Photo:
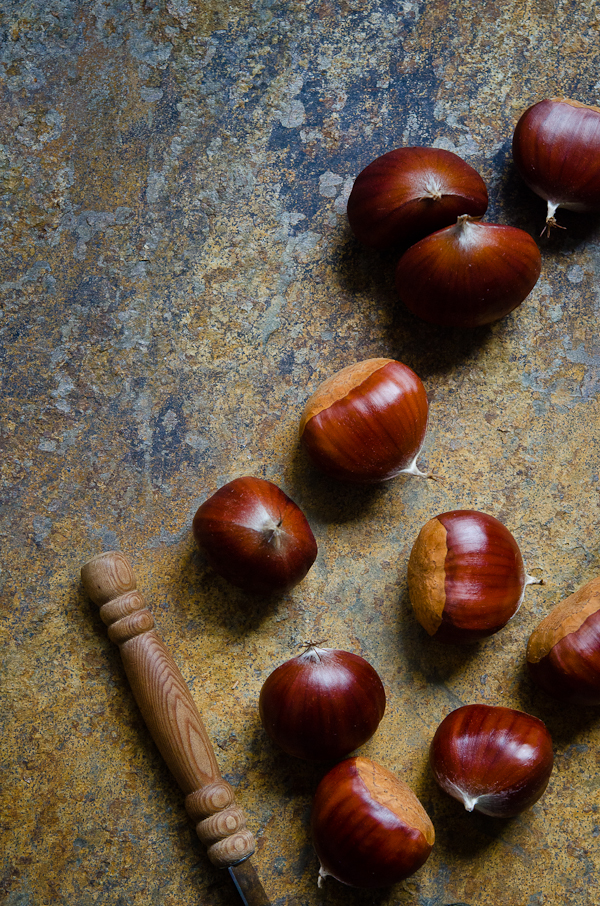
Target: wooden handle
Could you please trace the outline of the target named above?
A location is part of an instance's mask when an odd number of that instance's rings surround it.
[[[87,562],[81,569],[82,582],[90,598],[99,605],[101,618],[108,627],[109,638],[119,646],[123,663],[133,692],[148,728],[164,759],[184,793],[186,810],[195,823],[198,836],[208,848],[209,859],[219,867],[234,865],[249,857],[255,850],[255,839],[246,827],[245,814],[235,803],[233,789],[221,776],[212,747],[201,718],[190,692],[179,670],[154,627],[154,619],[142,596],[136,589],[136,580],[130,562],[120,551],[103,553]]]

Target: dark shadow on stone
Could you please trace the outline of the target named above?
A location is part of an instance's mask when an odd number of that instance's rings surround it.
[[[309,521],[312,513],[322,522],[341,524],[362,520],[381,497],[387,493],[389,481],[367,484],[344,482],[329,478],[312,465],[299,440],[290,453],[287,466],[289,478],[288,483],[290,490],[287,491],[303,510]],[[411,476],[399,477],[390,481],[410,480]]]
[[[510,315],[493,324],[475,328],[453,328],[431,325],[411,313],[399,299],[395,286],[395,268],[403,249],[397,249],[381,252],[363,247],[348,229],[340,235],[332,256],[342,291],[351,296],[366,294],[390,313],[389,343],[391,355],[409,366],[424,380],[431,376],[449,372],[462,362],[474,363],[485,354],[490,341],[510,329]]]
[[[233,639],[239,639],[258,629],[263,622],[275,613],[287,596],[287,593],[264,595],[246,593],[218,575],[211,569],[204,555],[197,548],[190,546],[184,553],[179,562],[179,571],[173,578],[170,588],[175,600],[180,600],[184,597],[195,599],[202,598],[205,603],[200,609],[206,622],[218,627],[226,627]]]
[[[398,608],[398,639],[397,643],[399,654],[414,673],[422,674],[428,685],[443,688],[453,709],[466,704],[451,693],[446,684],[458,670],[468,663],[480,657],[487,640],[482,640],[464,645],[443,643],[430,636],[417,620],[411,606],[407,588],[403,587]]]

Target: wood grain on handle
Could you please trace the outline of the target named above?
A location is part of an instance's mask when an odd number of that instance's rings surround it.
[[[164,759],[186,797],[185,808],[196,825],[198,836],[207,847],[209,857],[214,864],[221,867],[234,865],[247,858],[255,851],[255,839],[246,826],[244,812],[235,804],[233,789],[221,776],[213,750],[199,713],[185,681],[154,627],[154,619],[143,598],[136,588],[136,580],[130,562],[121,552],[115,551],[99,555],[86,563],[81,570],[82,583],[90,598],[99,605],[101,618],[108,627],[109,638],[119,646],[123,663],[133,692],[149,730]]]

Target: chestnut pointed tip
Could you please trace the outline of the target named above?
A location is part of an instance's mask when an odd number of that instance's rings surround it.
[[[526,586],[531,585],[545,585],[545,580],[541,577],[537,577],[527,574],[526,573],[524,585]]]
[[[329,876],[327,872],[326,873],[320,864],[317,880],[317,886],[320,890],[324,887],[326,878]]]
[[[412,462],[406,467],[402,469],[398,472],[398,475],[408,475],[428,479],[434,478],[431,472],[424,472],[418,467],[417,462],[418,457],[420,454],[420,450],[419,452]]]
[[[546,236],[550,236],[552,229],[559,229],[566,230],[566,227],[557,221],[554,215],[559,206],[558,204],[553,204],[549,200],[546,221],[544,227],[540,233],[540,237]]]

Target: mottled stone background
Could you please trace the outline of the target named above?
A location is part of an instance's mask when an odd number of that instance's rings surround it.
[[[138,715],[115,648],[79,583],[79,566],[92,555],[117,546],[130,555],[166,641],[193,689],[225,774],[236,787],[259,843],[255,862],[274,906],[438,906],[460,900],[478,906],[598,906],[599,831],[599,710],[559,707],[531,687],[523,667],[527,635],[554,603],[600,572],[598,544],[600,225],[598,218],[562,214],[565,229],[542,241],[543,276],[523,307],[493,327],[467,333],[431,329],[406,313],[394,298],[393,259],[361,249],[349,233],[344,208],[354,177],[374,157],[401,144],[431,144],[455,150],[481,171],[491,191],[488,219],[518,225],[539,237],[544,205],[522,185],[511,163],[511,133],[521,110],[542,97],[564,94],[592,104],[600,99],[600,14],[593,0],[256,0],[3,0],[0,171],[2,203],[2,568],[1,891],[6,906],[230,906],[237,898],[226,877],[210,865],[184,812],[182,800]],[[259,725],[256,698],[267,674],[312,636],[363,654],[378,668],[388,692],[387,716],[364,751],[411,783],[434,822],[438,840],[428,864],[405,884],[375,892],[354,891],[330,880],[320,892],[308,828],[311,798],[325,767],[298,763],[274,749]],[[428,389],[432,416],[421,463],[445,479],[440,483],[401,478],[374,490],[332,485],[314,472],[296,446],[297,426],[305,399],[322,379],[350,362],[380,354],[401,359],[416,370]],[[406,594],[406,562],[418,529],[432,515],[460,505],[496,514],[515,533],[531,572],[547,582],[529,589],[521,611],[499,635],[465,651],[433,643],[413,620]],[[544,718],[555,739],[556,767],[544,799],[517,819],[501,821],[468,814],[436,788],[427,766],[427,748],[438,722],[458,704],[477,701],[517,706]],[[274,601],[252,600],[214,576],[194,548],[189,528],[197,505],[222,483],[244,473],[266,476],[282,486],[307,512],[321,548],[316,565],[293,593]]]

